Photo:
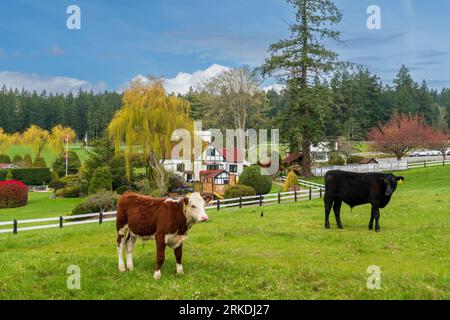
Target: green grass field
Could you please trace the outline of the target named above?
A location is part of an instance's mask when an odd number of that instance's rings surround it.
[[[323,228],[323,205],[320,199],[306,202],[209,212],[210,222],[193,227],[184,248],[184,276],[175,275],[175,260],[172,252],[167,250],[161,281],[154,280],[155,256],[154,242],[138,242],[135,253],[135,272],[118,273],[114,223],[96,224],[55,229],[25,232],[17,235],[0,235],[0,299],[252,299],[450,299],[450,173],[450,166],[443,168],[416,169],[401,173],[406,177],[405,184],[399,187],[388,207],[381,212],[381,233],[370,232],[367,228],[371,208],[366,205],[351,210],[345,206],[341,215],[345,230],[336,229],[333,217],[331,231]],[[70,290],[66,288],[67,268],[70,264],[81,267],[81,290]],[[368,275],[367,268],[372,265],[380,266],[381,272],[381,290],[369,290],[366,285]]]
[[[32,151],[32,147],[29,145],[11,145],[8,150],[7,154],[13,159],[14,156],[17,155],[23,156],[28,153],[32,156],[34,161],[34,156]],[[42,154],[48,166],[52,165],[57,155],[56,153],[48,148],[45,148]],[[76,145],[70,145],[70,150],[76,152],[81,160],[85,160],[86,154],[85,149],[78,144]]]
[[[29,194],[29,200],[28,205],[23,207],[10,209],[0,209],[0,221],[5,221],[29,219],[45,218],[50,217],[56,217],[69,214],[77,204],[83,201],[83,199],[50,199],[51,193],[41,193],[33,192]]]

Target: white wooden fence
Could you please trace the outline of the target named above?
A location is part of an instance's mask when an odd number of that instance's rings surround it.
[[[324,176],[328,171],[335,170],[354,172],[374,172],[391,171],[408,170],[408,161],[390,161],[388,162],[382,162],[375,164],[357,164],[341,166],[333,166],[321,167],[313,168],[312,171],[313,175],[318,176]]]
[[[10,233],[17,234],[18,232],[52,228],[63,228],[69,226],[94,223],[101,224],[105,222],[115,221],[116,211],[103,212],[72,216],[66,216],[38,219],[16,220],[5,222],[0,222],[0,234],[5,233]],[[309,200],[316,198],[322,197],[324,192],[324,186],[318,184],[306,182],[311,185],[305,190],[300,190],[288,192],[284,192],[253,196],[249,196],[230,199],[220,199],[212,201],[207,205],[206,209],[209,210],[215,209],[219,211],[224,208],[235,207],[241,208],[245,206],[253,205],[257,205],[261,206],[271,204],[277,204],[286,203],[286,201],[293,202]],[[47,222],[54,222],[50,224],[43,224]]]

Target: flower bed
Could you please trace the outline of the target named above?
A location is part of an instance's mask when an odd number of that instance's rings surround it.
[[[28,187],[22,182],[14,180],[8,181],[0,181],[0,209],[5,208],[12,208],[19,207],[27,205],[28,201]]]

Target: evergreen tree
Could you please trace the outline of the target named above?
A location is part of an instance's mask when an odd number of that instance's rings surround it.
[[[263,75],[275,75],[286,84],[290,107],[289,112],[285,114],[286,118],[287,129],[298,128],[302,139],[301,145],[303,154],[302,175],[306,177],[312,176],[310,147],[313,142],[318,142],[322,139],[320,128],[315,120],[319,118],[317,106],[311,103],[311,84],[315,77],[330,73],[336,64],[337,54],[326,48],[322,41],[327,38],[335,40],[339,39],[339,33],[330,27],[341,21],[342,14],[331,0],[287,0],[296,9],[296,22],[290,26],[291,36],[288,40],[282,40],[270,46],[271,57],[267,59],[262,67]]]

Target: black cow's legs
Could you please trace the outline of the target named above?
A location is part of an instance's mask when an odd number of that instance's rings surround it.
[[[335,200],[334,203],[333,208],[337,225],[339,229],[343,229],[343,227],[340,218],[340,213],[342,202],[342,200],[338,199],[340,200]]]
[[[372,208],[371,212],[371,216],[368,228],[370,229],[368,230],[373,230],[374,218],[374,213]]]
[[[330,229],[331,228],[330,226],[329,217],[333,203],[333,199],[327,198],[325,196],[324,200],[325,204],[325,227],[326,229]]]
[[[378,232],[380,231],[379,219],[380,217],[380,212],[377,204],[372,204],[372,213],[371,220],[369,226],[369,230],[372,225],[373,227],[373,220],[375,220],[375,231]]]

